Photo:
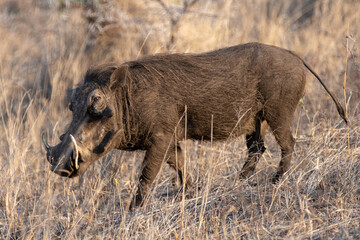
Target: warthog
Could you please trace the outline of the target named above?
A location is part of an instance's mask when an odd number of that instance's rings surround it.
[[[184,178],[183,159],[179,142],[187,135],[188,139],[223,140],[245,134],[248,151],[248,156],[240,173],[240,177],[247,177],[253,172],[260,157],[265,150],[263,138],[261,134],[261,125],[266,121],[281,148],[281,160],[273,181],[276,182],[289,168],[295,142],[291,132],[291,124],[295,109],[304,92],[307,70],[313,73],[334,101],[341,117],[347,122],[343,109],[333,93],[329,91],[316,73],[300,58],[290,51],[273,46],[256,43],[249,43],[200,54],[160,54],[121,64],[106,64],[90,68],[85,76],[83,85],[73,90],[69,107],[74,116],[68,129],[60,138],[61,142],[53,147],[43,140],[52,171],[59,175],[71,178],[83,173],[88,166],[114,148],[122,150],[146,150],[137,192],[133,201],[133,206],[141,205],[164,160],[176,170],[183,184],[189,184],[190,180]],[[185,115],[187,119],[185,128]]]

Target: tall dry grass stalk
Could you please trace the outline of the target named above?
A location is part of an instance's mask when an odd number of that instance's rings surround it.
[[[212,1],[198,0],[179,21],[170,52],[200,52],[245,42],[258,41],[290,49],[303,56],[338,96],[343,94],[351,127],[346,127],[339,118],[331,100],[310,75],[305,96],[294,117],[297,142],[291,168],[278,185],[271,184],[270,180],[280,160],[280,152],[273,136],[268,132],[265,142],[267,149],[257,166],[255,174],[246,181],[240,181],[237,177],[247,155],[246,145],[243,138],[223,143],[186,141],[181,144],[185,149],[186,175],[192,176],[193,184],[189,196],[178,186],[175,171],[164,165],[156,180],[145,206],[131,213],[126,210],[134,193],[144,152],[126,152],[114,151],[92,165],[83,176],[75,179],[64,179],[50,172],[40,140],[40,133],[45,132],[53,145],[71,120],[66,92],[80,83],[87,68],[91,65],[108,61],[121,62],[156,53],[167,52],[171,27],[166,10],[156,1],[129,0],[119,1],[30,1],[5,0],[0,2],[0,170],[0,239],[245,239],[360,239],[360,136],[358,100],[359,79],[356,70],[350,76],[348,64],[355,64],[359,51],[359,2],[353,0],[337,1],[291,1],[279,0]],[[184,8],[184,1],[162,0],[176,17]],[[354,41],[343,40],[350,35]],[[346,100],[352,90],[351,101]]]
[[[188,177],[187,172],[187,132],[188,117],[187,112],[187,105],[185,105],[184,116],[184,125],[185,123],[184,130],[185,130],[184,137],[185,144],[184,145],[184,165],[182,189],[182,199],[181,218],[181,233],[180,238],[184,237],[183,236],[183,228],[184,230],[186,226],[185,225],[184,219],[185,215],[185,202],[186,192],[185,194],[186,189],[187,177]]]
[[[348,62],[349,44],[350,33],[349,32],[349,25],[347,29],[346,42],[346,49],[345,66],[344,76],[343,87],[344,99],[345,113],[346,118],[348,115],[348,104],[346,92],[346,86],[347,76]],[[350,142],[350,137],[349,132],[347,136],[348,140],[348,150],[349,154],[351,153]]]

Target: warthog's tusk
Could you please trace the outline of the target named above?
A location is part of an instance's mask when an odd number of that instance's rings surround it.
[[[46,149],[46,150],[50,150],[52,148],[47,142],[44,136],[45,135],[43,132],[41,136],[42,140],[42,141]]]
[[[74,145],[75,149],[75,159],[74,161],[75,165],[75,169],[77,170],[79,169],[78,158],[79,155],[78,150],[77,144],[75,139],[70,133],[70,137]]]

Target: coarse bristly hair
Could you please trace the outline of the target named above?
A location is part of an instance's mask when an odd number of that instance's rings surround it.
[[[63,176],[67,174],[71,177],[83,173],[90,164],[113,148],[125,150],[146,150],[138,191],[133,200],[132,207],[142,205],[150,187],[158,173],[164,159],[178,172],[181,181],[188,186],[191,180],[183,178],[183,159],[179,142],[185,138],[203,140],[225,140],[245,134],[248,151],[248,157],[239,176],[245,178],[252,174],[259,159],[265,150],[262,127],[269,126],[282,151],[282,157],[276,174],[273,180],[274,184],[289,169],[295,142],[291,130],[291,123],[297,105],[304,92],[307,70],[314,74],[334,101],[341,117],[347,122],[342,108],[335,95],[330,92],[317,74],[297,55],[285,49],[258,43],[248,43],[201,54],[162,54],[151,56],[117,65],[113,63],[92,67],[86,73],[83,87],[79,87],[72,101],[76,106],[73,111],[74,117],[67,133],[73,141],[66,140],[49,150],[48,156],[55,160],[56,168],[51,160],[53,170]],[[70,153],[68,145],[80,138],[77,148],[81,160],[79,169],[73,169],[71,155],[62,169],[56,159]],[[89,109],[97,109],[95,116]]]

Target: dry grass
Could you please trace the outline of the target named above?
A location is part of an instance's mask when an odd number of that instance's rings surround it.
[[[178,23],[173,43],[169,45],[170,33],[169,15],[158,1],[111,1],[99,4],[94,12],[79,1],[24,1],[6,0],[0,2],[0,115],[0,239],[170,239],[290,239],[360,239],[360,135],[358,102],[360,85],[359,50],[360,3],[355,0],[316,1],[312,18],[301,23],[301,9],[289,10],[290,1],[258,0],[233,1],[229,0],[211,1],[200,0],[183,15]],[[153,194],[144,207],[130,214],[126,209],[134,189],[143,152],[130,153],[114,151],[96,163],[79,179],[65,179],[51,173],[40,143],[40,131],[46,131],[54,144],[72,117],[66,107],[66,90],[81,82],[81,78],[89,65],[109,61],[121,61],[134,59],[143,55],[169,51],[186,52],[199,52],[250,41],[257,41],[276,45],[294,50],[306,59],[342,100],[348,102],[348,114],[351,124],[347,128],[341,121],[331,100],[311,76],[308,81],[307,94],[297,111],[293,126],[297,141],[292,167],[277,186],[269,182],[279,161],[279,149],[270,133],[266,140],[267,150],[258,165],[256,173],[249,181],[239,181],[237,176],[247,155],[244,140],[215,144],[187,141],[187,168],[195,183],[189,197],[183,199],[173,171],[165,165],[153,188]],[[182,10],[181,0],[164,1],[175,15]],[[346,93],[350,100],[343,98],[344,72],[347,72]]]

